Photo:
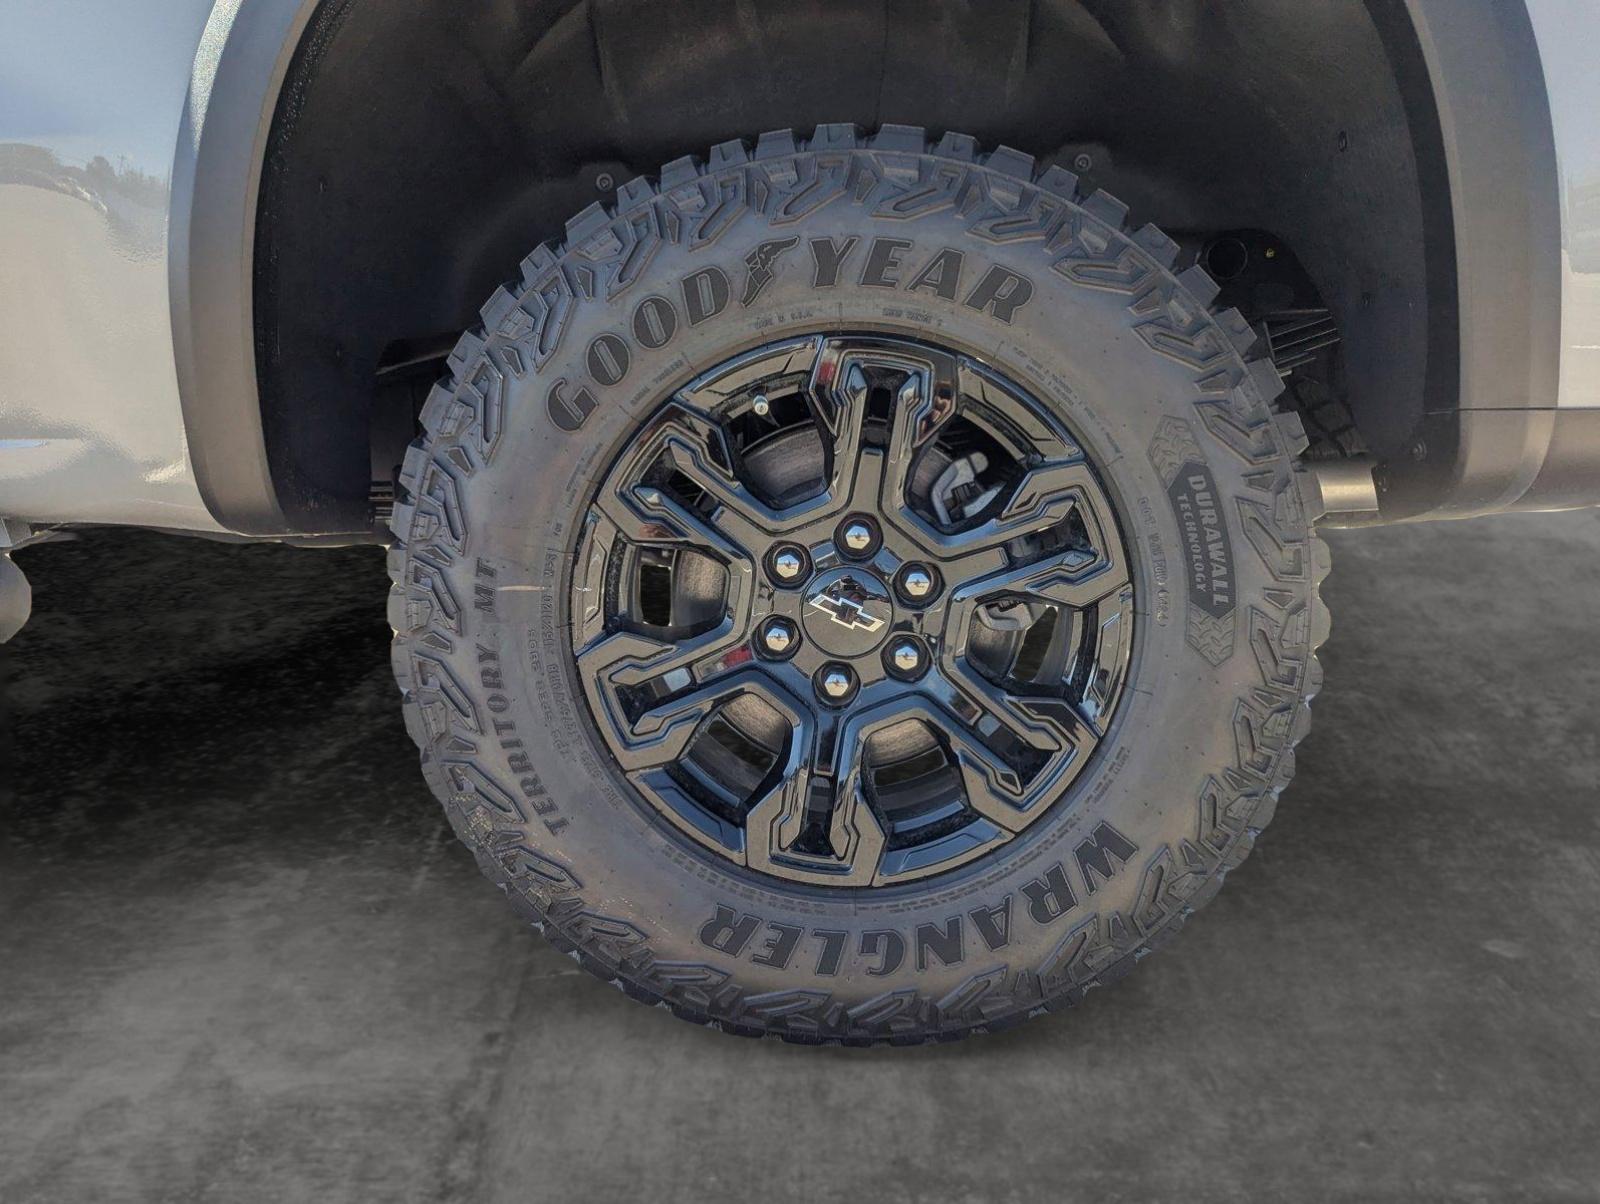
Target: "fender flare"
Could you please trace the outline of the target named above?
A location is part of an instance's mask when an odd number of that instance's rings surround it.
[[[265,445],[256,373],[253,291],[257,201],[266,147],[284,82],[319,0],[218,0],[208,20],[196,56],[173,165],[169,239],[169,290],[176,369],[189,452],[200,494],[215,518],[229,529],[251,536],[298,534],[280,507]]]
[[[1438,248],[1429,247],[1431,280],[1448,280],[1452,304],[1441,306],[1430,346],[1429,397],[1410,460],[1380,466],[1382,520],[1465,517],[1514,509],[1530,493],[1551,451],[1559,382],[1561,307],[1561,212],[1553,124],[1539,49],[1524,0],[1403,0],[1403,12],[1383,0],[1368,3],[1387,39],[1408,38],[1425,67],[1424,95],[1407,95],[1412,121],[1432,120],[1440,142],[1439,186],[1426,203],[1446,205]]]

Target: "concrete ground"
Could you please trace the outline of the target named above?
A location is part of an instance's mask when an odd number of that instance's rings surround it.
[[[701,1201],[1600,1200],[1600,512],[1335,535],[1327,682],[1295,783],[1257,852],[1178,942],[1074,1013],[944,1048],[818,1051],[722,1037],[629,1002],[545,947],[480,879],[421,783],[388,674],[380,553],[228,546],[106,531],[22,554],[37,587],[35,621],[1,656],[11,749],[0,796],[0,1201]]]

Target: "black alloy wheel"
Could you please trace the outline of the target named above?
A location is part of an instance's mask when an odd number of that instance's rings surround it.
[[[601,482],[580,543],[572,589],[573,649],[593,714],[613,755],[642,795],[684,833],[742,867],[801,882],[860,888],[915,881],[981,858],[1038,820],[1087,764],[1117,707],[1133,638],[1134,598],[1117,519],[1086,453],[1058,419],[1018,387],[971,358],[921,342],[856,334],[811,337],[764,346],[711,369],[679,392],[641,427]]]

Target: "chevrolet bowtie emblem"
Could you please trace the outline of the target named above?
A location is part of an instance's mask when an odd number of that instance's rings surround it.
[[[861,602],[851,598],[831,593],[824,593],[811,598],[809,604],[826,614],[831,621],[844,627],[874,633],[880,630],[885,624],[885,620],[870,613]]]

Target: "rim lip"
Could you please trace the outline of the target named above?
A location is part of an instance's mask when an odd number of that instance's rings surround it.
[[[1045,806],[1047,812],[1005,841],[971,859],[910,879],[868,886],[845,886],[772,874],[738,862],[687,834],[629,781],[604,736],[578,672],[577,658],[568,641],[563,666],[570,691],[580,702],[587,722],[585,734],[621,797],[650,827],[708,868],[727,876],[735,888],[760,890],[776,902],[794,898],[868,908],[901,902],[933,888],[965,887],[973,878],[999,875],[1031,858],[1036,847],[1059,830],[1121,739],[1136,704],[1134,684],[1141,675],[1149,610],[1139,600],[1151,597],[1147,565],[1133,553],[1124,516],[1136,513],[1126,490],[1100,467],[1126,454],[1107,455],[1106,436],[1090,425],[1080,426],[1046,400],[1050,393],[1031,384],[1031,374],[995,362],[994,354],[943,330],[935,341],[921,325],[897,325],[892,319],[852,317],[849,321],[809,321],[729,341],[710,365],[685,371],[658,389],[651,401],[626,416],[625,427],[596,460],[606,466],[592,479],[586,496],[591,504],[640,429],[678,394],[736,359],[784,342],[806,338],[885,339],[962,356],[975,362],[1043,409],[1079,446],[1109,505],[1111,524],[1123,551],[1133,598],[1122,688],[1100,740],[1062,794]],[[569,541],[558,601],[563,628],[573,629],[573,584],[585,528],[577,522]]]

